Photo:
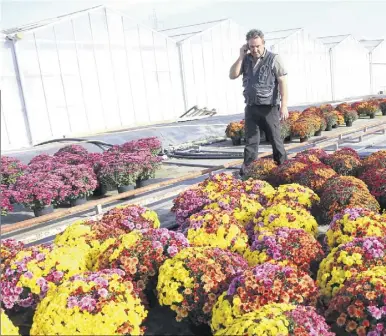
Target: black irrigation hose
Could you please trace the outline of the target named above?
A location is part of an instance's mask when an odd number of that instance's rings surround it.
[[[218,155],[198,154],[194,155],[194,153],[188,154],[183,153],[185,154],[180,153],[180,154],[169,153],[166,155],[173,158],[188,159],[238,159],[243,158],[243,154],[241,152],[240,155],[228,155],[230,154],[224,155]]]
[[[78,138],[62,138],[58,139],[54,139],[46,141],[40,143],[35,145],[35,147],[56,142],[76,141],[79,142],[83,143],[87,143],[94,144],[103,150],[105,149],[101,146],[112,147],[113,147],[113,144],[109,144],[99,140],[90,140]]]

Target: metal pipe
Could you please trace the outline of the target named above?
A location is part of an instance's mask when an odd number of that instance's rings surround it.
[[[335,88],[334,79],[333,55],[332,48],[330,48],[329,51],[330,68],[330,72],[331,88],[331,97],[332,101],[335,101]]]
[[[184,61],[183,56],[182,47],[181,43],[177,43],[177,47],[179,60],[179,65],[181,82],[182,94],[183,96],[184,110],[187,111],[185,114],[183,114],[183,116],[191,110],[191,109],[188,111],[187,93],[186,90],[186,82],[184,66]],[[195,105],[193,108],[196,107]]]
[[[372,60],[372,53],[370,50],[369,55],[369,67],[370,83],[370,94],[373,94],[374,90],[373,85],[373,77]]]
[[[26,94],[26,87],[24,75],[21,69],[19,56],[18,53],[18,49],[17,40],[12,38],[8,38],[9,41],[11,41],[11,46],[12,48],[15,67],[16,78],[19,83],[18,87],[19,87],[20,92],[19,92],[23,109],[23,114],[28,141],[30,145],[34,145],[34,140],[32,134],[31,128],[29,111],[27,103]]]

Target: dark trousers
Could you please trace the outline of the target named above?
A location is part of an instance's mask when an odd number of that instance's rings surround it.
[[[258,149],[260,141],[260,130],[263,130],[266,134],[267,140],[271,143],[273,152],[273,158],[278,164],[282,164],[287,159],[287,155],[285,150],[283,141],[281,137],[280,126],[280,114],[278,105],[273,106],[267,105],[247,105],[245,109],[245,129],[246,145],[244,151],[244,165],[248,166],[253,161],[257,159],[258,155]]]

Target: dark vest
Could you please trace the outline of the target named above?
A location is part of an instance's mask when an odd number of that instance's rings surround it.
[[[243,64],[243,85],[244,89],[243,94],[245,98],[245,103],[248,105],[278,105],[280,101],[277,79],[273,70],[273,65],[276,54],[266,50],[266,54],[260,61],[257,67],[255,74],[253,74],[253,59],[251,55],[247,55],[244,59]]]

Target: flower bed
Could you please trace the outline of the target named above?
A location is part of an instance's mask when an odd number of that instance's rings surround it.
[[[156,137],[147,137],[149,138],[144,138],[137,140],[133,140],[122,144],[122,149],[127,152],[134,152],[146,150],[150,151],[153,156],[159,155],[161,153],[162,149],[162,142]]]
[[[45,297],[49,289],[53,288],[58,285],[64,280],[75,274],[81,273],[87,270],[85,251],[80,248],[72,247],[59,247],[55,248],[49,245],[38,245],[23,250],[17,253],[12,264],[7,267],[1,275],[1,302],[4,307],[9,310],[15,307],[32,307]]]
[[[329,226],[326,235],[328,245],[332,248],[350,241],[356,238],[363,238],[369,236],[382,237],[386,237],[386,218],[384,218],[378,213],[366,209],[358,208],[347,208],[334,216],[332,221]]]
[[[294,265],[304,271],[309,273],[310,269],[311,263],[319,262],[323,256],[323,251],[321,246],[314,236],[303,230],[283,227],[271,231],[262,231],[255,234],[252,239],[250,246],[244,254],[245,259],[246,259],[251,267],[268,261],[273,262],[279,262],[282,264],[287,264]]]
[[[188,225],[185,234],[192,246],[203,246],[218,247],[242,254],[247,247],[248,237],[244,228],[230,211],[204,210],[189,217]]]
[[[18,159],[5,156],[1,156],[0,169],[0,174],[1,184],[9,187],[11,185],[15,184],[15,183],[19,176],[22,176],[25,172],[27,166],[25,165],[19,160]]]
[[[343,175],[347,175],[356,176],[359,169],[360,169],[361,165],[361,160],[352,155],[345,155],[338,151],[324,159],[325,164],[326,164],[336,171],[338,174]]]
[[[267,181],[248,179],[243,182],[242,190],[243,190],[248,194],[247,198],[248,197],[260,203],[263,207],[270,203],[276,194],[275,188],[270,185]]]
[[[271,175],[273,169],[277,167],[277,165],[274,160],[266,158],[261,158],[263,159],[258,159],[252,162],[247,168],[245,172],[245,178],[250,178],[264,180]]]
[[[0,273],[2,273],[5,268],[10,266],[11,263],[13,263],[17,254],[24,249],[25,245],[21,242],[17,241],[13,239],[3,239],[1,240],[0,251],[0,258],[1,264],[0,269]]]
[[[320,199],[320,205],[319,209],[320,213],[320,221],[325,224],[329,224],[333,218],[334,214],[338,213],[346,208],[361,207],[372,211],[379,212],[380,208],[379,204],[375,198],[369,192],[366,185],[360,180],[353,177],[345,176],[341,176],[337,177],[334,177],[324,184],[322,193]]]
[[[294,160],[308,165],[311,164],[320,164],[322,163],[318,156],[313,154],[300,152],[301,153],[296,154],[296,155],[294,158]]]
[[[187,219],[192,215],[204,209],[232,210],[241,222],[245,222],[262,206],[266,205],[273,197],[276,191],[270,184],[264,181],[250,179],[243,181],[236,179],[230,174],[221,173],[211,175],[197,186],[187,190],[178,195],[173,201],[173,206],[171,211],[176,213],[176,221],[181,231],[185,230],[187,226]]]
[[[384,301],[386,297],[386,267],[376,267],[358,275],[358,276],[347,281],[345,285],[339,290],[331,301],[325,314],[333,329],[338,335],[348,333],[351,335],[368,335],[373,336],[382,335],[386,332]]]
[[[305,209],[310,210],[318,204],[320,200],[318,195],[314,191],[309,188],[300,185],[295,183],[289,184],[282,185],[277,188],[277,192],[275,196],[272,201],[273,204],[285,204],[290,207],[303,206]]]
[[[142,323],[147,313],[133,289],[133,285],[122,278],[125,272],[117,270],[105,270],[100,272],[78,275],[73,277],[49,293],[45,299],[38,305],[31,330],[32,335],[42,334],[51,335],[57,334],[66,335],[141,335],[145,332]]]
[[[1,216],[4,216],[8,214],[8,212],[12,211],[13,207],[12,202],[15,197],[18,193],[14,190],[10,190],[8,186],[4,184],[5,185],[1,184],[0,187],[1,197],[0,202],[1,212]]]
[[[336,295],[337,291],[344,285],[346,281],[354,276],[375,266],[386,265],[386,256],[385,252],[386,246],[386,242],[384,237],[380,238],[376,237],[367,237],[363,238],[357,238],[345,244],[342,244],[332,250],[325,259],[321,262],[317,278],[318,285],[321,289],[321,293],[327,301]]]
[[[116,239],[106,250],[101,253],[95,266],[95,270],[111,269],[122,269],[125,273],[124,278],[133,282],[138,290],[142,291],[152,282],[156,284],[158,275],[159,269],[166,259],[174,257],[181,250],[189,246],[189,242],[181,233],[177,233],[166,229],[149,229],[140,231],[134,231],[128,234],[123,235]]]
[[[99,222],[90,220],[79,220],[70,225],[60,234],[56,235],[54,242],[55,246],[78,247],[87,252],[86,253],[85,259],[87,267],[89,270],[93,269],[96,260],[99,255],[101,250],[105,249],[109,244],[113,242],[113,238],[112,238],[108,239],[104,229]],[[110,233],[112,237],[114,237],[114,229]]]
[[[272,174],[271,182],[276,186],[283,184],[295,183],[294,177],[295,175],[304,169],[308,168],[308,164],[302,163],[298,161],[294,160],[288,160],[271,171],[271,176]]]
[[[352,109],[356,110],[358,114],[359,115],[363,115],[370,116],[370,118],[374,118],[375,115],[379,108],[377,102],[372,100],[367,100],[369,101],[356,102],[351,105]]]
[[[67,195],[63,198],[67,201],[73,201],[81,198],[85,198],[91,195],[95,189],[97,185],[97,181],[96,176],[93,170],[89,165],[79,164],[75,166],[66,166],[62,168],[56,169],[54,172],[55,175],[59,176],[65,186],[69,186],[67,193]]]
[[[26,207],[34,210],[38,210],[51,205],[57,205],[66,201],[66,199],[69,194],[71,186],[64,184],[60,176],[46,172],[36,172],[32,174],[27,174],[19,177],[12,189],[18,192],[15,196],[16,202],[22,204]]]
[[[316,125],[313,123],[311,118],[299,118],[296,122],[292,127],[292,131],[294,136],[299,136],[301,140],[306,140],[312,136],[313,136],[316,131],[320,128],[320,125]]]
[[[266,263],[262,265],[247,269],[233,279],[228,288],[218,299],[213,308],[211,326],[212,330],[216,332],[233,324],[234,321],[246,314],[253,312],[268,304],[277,303],[286,303],[310,305],[316,305],[317,297],[317,288],[313,280],[305,273],[299,270],[295,267],[282,266]]]
[[[382,209],[386,209],[386,168],[376,169],[378,168],[374,168],[366,171],[360,176],[360,179],[365,182],[368,187],[370,192],[378,201]]]
[[[88,151],[82,146],[81,145],[71,144],[73,145],[68,145],[61,148],[53,155],[56,156],[60,157],[62,154],[67,153],[79,155],[84,156],[88,155]]]
[[[326,165],[322,164],[310,164],[303,169],[294,174],[293,179],[296,183],[307,187],[311,189],[315,192],[320,195],[324,187],[325,183],[334,177],[339,176],[333,169]]]
[[[131,153],[117,152],[112,151],[110,152],[105,152],[103,155],[103,159],[106,164],[99,169],[98,176],[103,185],[116,187],[129,186],[131,185],[134,186],[141,173],[141,168],[144,163],[144,157],[137,153],[135,155]]]
[[[298,336],[333,336],[333,334],[322,316],[318,315],[314,307],[299,306],[283,303],[278,304],[271,304],[264,306],[258,310],[244,315],[239,318],[235,319],[233,324],[218,331],[215,335],[263,336],[275,336],[279,335]]]
[[[166,260],[164,264],[160,267],[157,288],[159,304],[168,306],[177,313],[176,320],[180,321],[185,318],[196,324],[204,323],[209,325],[212,315],[212,308],[218,298],[228,287],[235,275],[248,267],[247,263],[240,255],[217,248],[190,247],[181,251],[171,259]]]
[[[206,204],[210,204],[212,201],[208,198],[208,193],[203,190],[199,187],[196,188],[188,189],[177,196],[173,201],[173,206],[171,210],[173,212],[175,212],[177,226],[181,227],[185,224],[186,220],[193,214],[203,209]]]
[[[256,190],[254,194],[253,193],[249,194],[244,193],[237,190],[237,191],[226,193],[228,194],[217,198],[215,202],[209,204],[204,207],[204,210],[212,210],[219,213],[224,211],[228,212],[236,221],[242,225],[247,224],[254,217],[258,210],[262,208],[262,205],[258,202],[265,197],[259,194],[259,190]],[[193,214],[190,218],[192,218]]]
[[[104,237],[117,237],[122,234],[128,233],[134,230],[142,230],[152,228],[159,228],[160,224],[157,213],[147,208],[136,205],[125,205],[116,207],[110,210],[103,215],[99,222],[98,228],[99,230],[98,238],[103,240]]]
[[[365,170],[372,168],[386,168],[386,150],[380,150],[378,151],[373,153],[368,156],[362,160],[362,172]]]
[[[247,230],[250,237],[256,232],[266,229],[271,231],[277,228],[284,227],[298,229],[302,229],[315,236],[317,232],[318,225],[314,217],[305,209],[303,207],[291,208],[283,204],[277,204],[258,211],[255,217],[247,227]]]

